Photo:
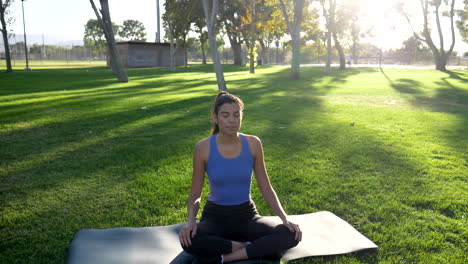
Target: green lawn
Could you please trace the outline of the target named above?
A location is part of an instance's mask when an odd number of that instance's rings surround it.
[[[73,60],[28,60],[28,64],[31,70],[44,69],[49,69],[56,68],[54,69],[73,68],[99,67],[105,66],[107,62],[103,61],[87,61],[79,60],[81,61]],[[23,70],[26,66],[26,60],[12,60],[11,62],[13,70],[17,70],[19,71]],[[2,71],[6,70],[6,60],[0,60],[0,70]]]
[[[288,214],[330,211],[352,224],[356,229],[380,246],[377,251],[303,260],[296,263],[465,263],[468,257],[468,71],[439,72],[434,70],[354,68],[325,75],[322,68],[309,67],[301,69],[302,80],[288,80],[289,67],[260,67],[255,74],[249,74],[247,68],[225,66],[225,75],[229,90],[243,98],[246,106],[242,132],[259,136],[263,141],[270,178]],[[0,263],[63,263],[69,243],[78,230],[85,228],[137,227],[174,224],[186,220],[186,202],[191,179],[191,156],[194,143],[208,135],[210,127],[209,113],[217,88],[212,65],[198,65],[172,72],[164,69],[129,69],[130,83],[117,84],[109,69],[97,67],[90,68],[40,69],[29,72],[0,73]],[[253,196],[261,213],[267,215],[272,213],[254,185]]]

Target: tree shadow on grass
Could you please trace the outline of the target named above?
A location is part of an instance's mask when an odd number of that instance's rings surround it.
[[[3,241],[11,239],[9,243],[1,243],[6,252],[21,250],[20,254],[33,255],[42,262],[49,260],[63,259],[63,254],[56,250],[63,247],[68,243],[71,234],[82,228],[94,226],[109,227],[108,223],[121,223],[127,225],[138,225],[138,220],[131,216],[127,221],[118,221],[119,215],[109,219],[103,216],[93,217],[93,208],[89,208],[90,203],[98,206],[97,212],[108,206],[125,215],[118,207],[120,203],[110,206],[117,200],[98,196],[105,189],[112,193],[116,189],[111,186],[122,186],[124,192],[134,192],[129,200],[148,199],[148,194],[139,192],[156,182],[158,187],[152,188],[151,193],[159,191],[164,196],[174,193],[180,196],[186,193],[179,191],[180,186],[189,187],[189,177],[180,177],[171,181],[170,175],[160,175],[165,177],[139,180],[140,172],[159,175],[156,171],[165,166],[164,161],[180,156],[190,160],[192,144],[207,134],[210,125],[208,119],[214,92],[199,91],[196,97],[185,99],[176,99],[168,103],[155,102],[146,105],[147,110],[137,109],[132,110],[124,107],[121,111],[107,113],[102,111],[94,115],[85,115],[52,123],[3,134],[2,141],[10,147],[2,150],[2,163],[7,167],[7,174],[2,175],[2,210],[15,224],[7,224],[3,228]],[[55,101],[52,107],[72,108],[76,104],[78,112],[83,104],[90,106],[116,104],[130,96],[151,96],[166,95],[170,92],[164,89],[157,91],[145,91],[153,85],[144,84],[131,88],[108,89],[105,94],[92,96],[78,93],[76,97],[69,100]],[[172,220],[163,216],[170,213],[173,206],[183,207],[184,199],[178,198],[176,202],[167,199],[165,204],[159,199],[153,198],[154,202],[141,204],[132,210],[147,208],[152,215],[162,215],[155,218],[160,224]],[[269,83],[251,93],[246,92],[245,96],[256,100],[260,95],[265,97],[267,101],[250,108],[261,116],[263,110],[278,98],[268,98],[268,95],[278,90],[269,88],[275,81],[274,77]],[[35,210],[28,209],[37,201],[56,195],[71,188],[68,184],[74,182],[82,184],[88,181],[96,184],[84,187],[78,193],[74,192],[63,201],[41,202]],[[16,117],[24,115],[20,118],[25,120],[50,114],[46,109],[51,105],[39,103],[40,107],[29,110],[36,113],[31,115],[21,111],[21,105],[12,108]],[[157,85],[178,85],[183,86],[172,93],[175,94],[190,91],[189,81],[168,81]],[[33,226],[44,226],[43,236],[36,237],[17,235],[19,229],[30,230],[31,236],[37,236]],[[57,245],[56,249],[50,249],[38,254],[33,252],[41,252],[40,245],[44,243]],[[190,86],[205,83],[215,85],[215,80],[200,80],[196,83],[190,82]],[[96,88],[102,85],[111,85],[112,81],[103,81],[95,80]],[[23,94],[40,91],[35,86],[24,90]],[[26,250],[22,245],[28,241],[37,241]],[[57,225],[61,226],[61,222],[70,222],[73,227],[67,226],[57,229]],[[287,98],[283,106],[300,98]],[[295,111],[301,111],[299,107],[290,110],[289,115],[295,116]],[[165,115],[169,117],[152,121],[150,118]],[[155,203],[159,203],[158,211],[151,210]],[[186,171],[190,166],[190,161],[183,165]],[[85,215],[86,221],[78,220],[80,215]],[[59,91],[59,88],[46,89],[46,91]],[[18,204],[24,208],[16,212]]]
[[[183,221],[185,216],[185,203],[190,183],[191,154],[194,143],[207,135],[210,126],[209,113],[215,93],[212,89],[200,90],[194,97],[184,96],[165,103],[156,100],[147,105],[148,110],[123,108],[120,112],[101,112],[95,116],[84,116],[43,126],[50,134],[40,134],[38,128],[22,130],[14,141],[7,141],[10,145],[26,144],[22,154],[44,155],[41,161],[28,166],[13,168],[13,174],[2,176],[2,211],[14,215],[2,224],[1,246],[11,263],[34,256],[38,263],[62,262],[68,242],[79,229],[92,227],[139,226],[170,224]],[[369,209],[361,198],[375,199],[371,190],[362,189],[353,192],[357,180],[347,175],[359,175],[367,164],[386,165],[401,153],[390,151],[368,133],[353,132],[361,140],[351,148],[339,149],[354,138],[348,136],[352,128],[346,123],[329,121],[322,100],[316,97],[302,97],[304,93],[324,93],[320,87],[306,84],[330,77],[323,76],[315,69],[309,69],[312,77],[297,81],[291,81],[284,77],[289,69],[285,68],[261,84],[255,77],[231,81],[232,90],[246,101],[246,117],[243,131],[260,136],[263,140],[273,184],[289,213],[295,214],[327,209],[343,216],[361,231],[376,232],[370,222],[381,221],[382,214],[377,208]],[[412,187],[412,182],[398,182],[400,175],[393,175],[394,183],[389,186],[379,175],[366,179],[375,188],[390,192],[401,186],[405,186],[402,191]],[[381,150],[389,155],[388,160],[378,160],[378,154],[365,163],[350,166],[336,161],[347,160],[352,153],[365,153],[361,156],[371,156]],[[111,94],[112,99],[92,98],[90,105],[119,103],[131,93]],[[407,161],[396,159],[393,165],[411,173],[418,171],[418,167]],[[142,84],[139,96],[163,96],[169,91],[147,92],[148,84]],[[326,165],[331,175],[313,175],[306,169]],[[352,72],[336,77],[336,85],[331,81],[327,91],[345,81]],[[12,151],[7,163],[24,160]],[[291,96],[274,95],[286,89]],[[31,211],[37,199],[41,207]],[[358,260],[365,261],[368,256],[356,256]],[[189,91],[190,87],[181,87],[179,92]],[[416,191],[431,192],[422,186]],[[267,206],[259,201],[259,207],[264,210]],[[386,166],[383,172],[391,171],[393,167]],[[375,218],[367,219],[371,213],[377,214]],[[320,153],[310,151],[315,148],[320,149]],[[50,197],[52,202],[41,201]],[[59,195],[70,190],[69,195]],[[41,245],[50,245],[45,250]],[[339,141],[332,141],[341,136]]]
[[[383,75],[394,89],[403,93],[411,93],[413,97],[408,101],[415,106],[420,107],[427,111],[447,113],[455,115],[460,120],[446,136],[451,145],[457,149],[460,148],[460,143],[466,146],[468,139],[468,91],[465,87],[468,82],[468,78],[465,78],[466,74],[460,72],[450,71],[446,71],[447,77],[443,77],[434,83],[441,87],[437,89],[435,95],[428,96],[423,89],[423,84],[418,80],[401,79],[396,81],[393,80],[381,69]],[[400,80],[403,80],[403,86],[400,81]],[[458,84],[454,84],[454,82],[458,82]]]

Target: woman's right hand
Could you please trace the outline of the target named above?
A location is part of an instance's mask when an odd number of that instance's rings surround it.
[[[190,221],[185,224],[185,225],[181,230],[179,233],[179,239],[181,244],[186,247],[191,245],[191,240],[194,236],[195,237],[197,230],[197,225],[196,221]]]

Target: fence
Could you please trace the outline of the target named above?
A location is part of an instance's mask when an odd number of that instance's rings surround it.
[[[67,43],[65,42],[45,42],[42,36],[42,42],[39,42],[37,38],[27,39],[28,60],[34,64],[43,64],[49,61],[60,61],[65,63],[69,63],[73,61],[106,61],[105,49],[99,49],[93,46],[83,46],[80,41],[71,41]],[[20,64],[20,65],[24,64],[25,58],[26,60],[24,38],[21,34],[20,36],[9,37],[9,44],[11,60],[13,65]],[[5,44],[0,39],[0,57],[3,61],[5,58]]]
[[[74,41],[58,42],[44,41],[44,36],[36,37],[30,40],[28,35],[28,58],[31,64],[45,64],[49,61],[60,61],[60,63],[72,63],[75,61],[87,61],[91,62],[100,61],[106,61],[106,50],[97,48],[94,46],[84,46],[81,41]],[[398,56],[391,52],[384,52],[381,58],[379,52],[372,52],[376,54],[367,54],[356,59],[359,64],[390,64],[413,65],[432,65],[434,62],[430,53],[409,56],[401,55]],[[258,55],[257,59],[262,61],[263,64],[289,64],[291,59],[291,54],[290,50],[283,47],[271,47],[262,54],[260,48],[257,49]],[[25,55],[24,39],[22,35],[17,35],[9,39],[10,53],[13,66],[20,65],[24,65]],[[306,48],[301,53],[301,63],[306,64],[320,64],[325,63],[326,57],[322,55],[318,56],[316,51]],[[188,49],[188,60],[192,62],[197,62],[201,61],[201,51],[196,44],[191,44]],[[223,63],[228,64],[233,62],[233,55],[232,50],[228,47],[220,48],[220,58]],[[468,58],[459,56],[452,56],[447,65],[456,66],[468,66]],[[3,42],[0,38],[0,59],[4,61],[5,57],[4,51],[5,49]],[[245,64],[248,62],[246,49],[242,49],[242,60]],[[332,54],[332,63],[338,63],[339,60],[336,54]],[[347,62],[354,64],[355,60],[347,56]],[[211,56],[208,48],[205,55],[209,61]]]

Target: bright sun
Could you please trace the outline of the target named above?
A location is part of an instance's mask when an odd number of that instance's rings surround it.
[[[397,48],[401,47],[403,41],[411,36],[412,34],[411,28],[403,16],[399,14],[394,8],[395,5],[398,0],[387,0],[383,1],[367,0],[357,0],[360,4],[362,13],[361,20],[361,27],[363,31],[370,30],[371,36],[364,39],[383,49]],[[408,12],[415,16],[413,6],[409,6]]]

